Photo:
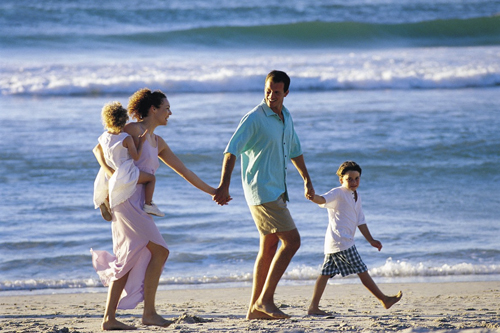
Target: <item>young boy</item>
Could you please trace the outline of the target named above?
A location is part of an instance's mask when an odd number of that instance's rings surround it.
[[[369,243],[380,251],[382,247],[381,241],[373,239],[366,224],[361,204],[361,199],[357,191],[360,181],[361,167],[353,161],[346,161],[339,168],[337,172],[341,186],[333,189],[321,196],[315,195],[312,201],[320,205],[320,207],[328,209],[329,223],[326,233],[324,249],[325,257],[321,273],[316,282],[313,297],[308,310],[308,315],[329,315],[319,308],[319,302],[329,279],[337,274],[341,274],[344,277],[350,274],[357,274],[365,287],[388,309],[402,298],[401,290],[396,296],[387,296],[381,292],[369,274],[365,265],[356,249],[354,242],[354,235],[357,227]]]

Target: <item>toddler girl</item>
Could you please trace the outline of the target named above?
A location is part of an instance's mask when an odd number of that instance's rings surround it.
[[[134,193],[137,184],[145,184],[145,204],[143,210],[149,214],[159,216],[165,216],[152,201],[156,178],[153,174],[141,171],[135,166],[134,162],[140,158],[142,151],[143,144],[146,139],[147,130],[140,136],[137,146],[131,136],[122,131],[129,118],[127,114],[127,110],[118,102],[113,102],[105,105],[102,110],[102,118],[103,124],[107,131],[102,134],[98,139],[103,151],[105,158],[107,164],[115,170],[112,176],[108,180],[103,169],[101,168],[96,178],[94,185],[94,200],[95,208],[99,207],[103,218],[108,221],[112,221],[111,211],[114,207],[126,201]]]

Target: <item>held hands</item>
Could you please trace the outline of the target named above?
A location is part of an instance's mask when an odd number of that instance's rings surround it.
[[[315,191],[311,182],[308,182],[304,184],[305,196],[307,199],[313,201],[315,196]]]
[[[214,201],[219,205],[221,206],[229,204],[227,203],[232,200],[232,198],[229,194],[229,190],[226,187],[220,186],[215,190],[215,194],[213,196],[213,201]]]

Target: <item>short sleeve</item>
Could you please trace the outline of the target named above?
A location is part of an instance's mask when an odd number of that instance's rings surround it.
[[[325,204],[318,205],[322,208],[329,208],[331,209],[336,207],[338,200],[338,198],[341,192],[338,188],[334,188],[322,195],[322,197],[326,200]]]
[[[244,116],[241,120],[237,128],[225,149],[224,153],[230,153],[236,156],[238,156],[247,149],[251,140],[254,135],[255,129],[256,128],[255,123],[254,116],[253,118],[250,113]]]

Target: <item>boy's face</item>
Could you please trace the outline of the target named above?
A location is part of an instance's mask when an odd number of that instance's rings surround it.
[[[360,183],[360,173],[357,171],[348,171],[341,177],[339,177],[339,180],[342,186],[352,191],[356,191]]]

